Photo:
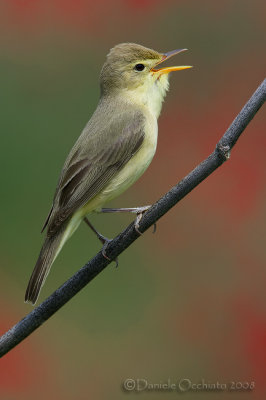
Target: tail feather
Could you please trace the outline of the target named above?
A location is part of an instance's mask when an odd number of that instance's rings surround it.
[[[60,231],[52,237],[48,237],[46,238],[35,266],[28,284],[25,296],[25,302],[30,302],[33,304],[35,304],[38,298],[41,289],[44,283],[52,265],[54,261],[62,246],[62,236],[64,232]]]

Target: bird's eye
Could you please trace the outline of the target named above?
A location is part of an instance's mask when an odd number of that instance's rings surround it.
[[[134,68],[136,71],[143,71],[145,68],[146,67],[142,64],[136,64]]]

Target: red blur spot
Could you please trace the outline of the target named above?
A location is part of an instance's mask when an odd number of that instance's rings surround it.
[[[35,344],[32,336],[18,345],[1,358],[0,367],[0,378],[1,398],[12,398],[9,396],[21,396],[22,394],[29,393],[37,385],[41,386],[49,370],[48,366],[48,362],[42,350],[38,347],[38,351],[36,351],[36,341]],[[13,326],[20,318],[16,312],[12,313],[10,309],[10,305],[1,308],[3,309],[9,309],[9,317],[5,319],[2,316],[0,324],[0,335],[1,335]]]
[[[8,394],[20,393],[26,389],[30,384],[31,380],[31,376],[34,371],[32,359],[33,354],[30,352],[29,345],[27,354],[25,351],[25,347],[22,345],[18,346],[5,355],[1,360],[0,367],[0,381],[1,393],[10,393]],[[1,334],[7,330],[13,325],[17,318],[14,317],[13,321],[7,320],[1,320],[0,329]]]
[[[266,386],[265,378],[266,372],[266,315],[265,311],[253,304],[246,299],[238,301],[232,306],[236,320],[236,326],[238,327],[239,335],[238,339],[241,350],[243,362],[249,367],[252,376],[257,382],[260,387],[261,388]]]

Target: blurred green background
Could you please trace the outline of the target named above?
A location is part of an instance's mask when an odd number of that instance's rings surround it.
[[[113,1],[57,0],[0,0],[0,52],[1,220],[0,261],[1,269],[0,300],[1,304],[0,325],[2,334],[33,308],[23,302],[25,289],[43,240],[40,230],[49,209],[60,170],[68,152],[95,108],[99,97],[98,75],[109,48],[120,42],[133,41],[163,52],[186,46],[190,51],[176,57],[177,64],[194,65],[193,69],[172,74],[171,87],[159,121],[159,143],[155,159],[146,173],[133,187],[111,204],[115,207],[144,205],[155,201],[211,152],[221,135],[265,76],[265,20],[266,4],[263,0],[244,1],[195,1],[117,0]],[[145,379],[152,383],[189,379],[193,382],[255,382],[255,390],[240,392],[241,399],[261,399],[266,395],[265,364],[266,355],[265,252],[265,178],[265,109],[262,109],[248,127],[233,151],[230,161],[213,174],[160,221],[155,236],[149,231],[121,256],[118,270],[112,264],[67,305],[37,331],[0,361],[0,400],[45,399],[121,399],[128,396],[155,399],[180,397],[176,392],[126,392],[121,389],[126,378]],[[99,243],[84,224],[66,245],[53,267],[40,296],[41,302],[99,250]],[[132,215],[100,215],[91,218],[101,232],[110,237],[114,236],[132,220]],[[186,392],[185,398],[236,398],[236,393],[227,390],[220,392]]]

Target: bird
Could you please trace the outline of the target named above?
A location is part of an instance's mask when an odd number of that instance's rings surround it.
[[[152,161],[156,150],[158,131],[157,121],[161,111],[162,104],[169,87],[169,73],[175,71],[191,68],[191,66],[185,66],[161,67],[161,63],[188,49],[180,49],[162,53],[134,43],[122,43],[113,47],[109,52],[100,73],[100,96],[98,105],[67,157],[63,166],[56,188],[51,209],[45,222],[42,231],[46,230],[46,236],[38,258],[27,287],[24,301],[35,304],[52,265],[65,243],[76,230],[83,220],[88,224],[103,244],[102,255],[108,258],[106,252],[109,240],[98,232],[89,221],[87,215],[96,212],[131,212],[136,214],[135,227],[140,234],[139,223],[142,216],[149,206],[142,207],[113,209],[103,208],[104,204],[118,196],[132,185],[144,172]]]

